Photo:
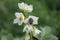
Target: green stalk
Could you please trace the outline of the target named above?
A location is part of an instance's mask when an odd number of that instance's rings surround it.
[[[25,17],[28,17],[29,13],[28,12],[24,10],[24,13]]]
[[[30,33],[30,40],[32,40],[32,30]]]

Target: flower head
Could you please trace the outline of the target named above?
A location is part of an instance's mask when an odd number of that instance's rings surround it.
[[[42,32],[36,28],[34,28],[33,35],[35,37]]]
[[[18,23],[20,26],[24,21],[24,17],[23,13],[16,12],[15,14],[16,18],[16,20],[15,18],[13,23],[16,24]]]
[[[28,33],[33,30],[32,25],[26,25],[23,30],[23,32],[27,32]]]
[[[29,22],[31,24],[38,24],[38,21],[39,17],[33,16],[29,16],[24,22],[24,23],[28,23]]]
[[[33,8],[33,6],[32,5],[28,5],[23,2],[22,3],[18,3],[18,7],[22,10],[30,12],[32,12]]]

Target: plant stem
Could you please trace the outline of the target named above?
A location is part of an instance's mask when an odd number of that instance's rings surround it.
[[[24,11],[25,17],[28,17],[29,13],[26,11]]]
[[[30,32],[30,39],[32,40],[32,32]]]

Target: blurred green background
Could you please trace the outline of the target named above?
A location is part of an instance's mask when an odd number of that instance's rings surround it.
[[[22,31],[24,26],[18,26],[17,24],[13,24],[13,20],[15,19],[15,12],[21,12],[19,8],[18,7],[18,3],[24,2],[28,4],[32,4],[33,5],[33,9],[35,9],[31,12],[33,13],[31,14],[39,17],[39,23],[37,28],[41,28],[40,27],[44,28],[45,26],[49,26],[49,28],[50,28],[52,32],[51,33],[57,37],[58,37],[59,40],[60,40],[60,0],[0,0],[0,39],[3,40],[13,40],[14,37],[16,39],[14,40],[19,40],[20,37],[20,40],[23,40],[24,36],[24,33]],[[49,32],[47,30],[49,30],[48,28],[46,31]],[[42,39],[42,40],[46,40],[45,39]],[[5,38],[8,37],[8,39]],[[46,39],[47,40],[48,40],[50,39]],[[51,40],[53,40],[52,38]]]

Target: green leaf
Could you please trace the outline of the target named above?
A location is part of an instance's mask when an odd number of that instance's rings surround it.
[[[41,35],[43,36],[47,34],[50,34],[51,32],[51,28],[49,26],[45,26],[43,29],[41,26]]]
[[[45,26],[43,29],[41,26],[41,33],[42,31],[41,35],[40,40],[58,40],[58,38],[54,35],[51,33],[51,28],[49,26]]]

